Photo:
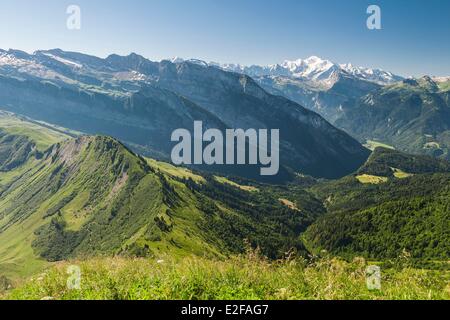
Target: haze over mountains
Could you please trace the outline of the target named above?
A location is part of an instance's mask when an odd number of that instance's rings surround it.
[[[136,54],[125,56],[112,55],[104,59],[57,49],[46,51],[38,51],[31,55],[20,51],[13,50],[0,52],[0,104],[7,110],[83,132],[110,135],[120,139],[141,153],[166,158],[171,149],[170,133],[177,128],[192,128],[194,120],[202,120],[207,128],[260,128],[281,128],[281,163],[285,170],[280,173],[286,175],[287,168],[303,173],[325,177],[338,177],[354,171],[368,157],[368,151],[346,133],[337,129],[317,114],[281,96],[270,94],[248,75],[226,72],[218,68],[187,62],[173,63],[169,61],[152,62]]]

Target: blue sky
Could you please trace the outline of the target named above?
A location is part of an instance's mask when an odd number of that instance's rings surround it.
[[[124,54],[136,52],[154,60],[178,56],[186,58],[197,58],[209,61],[228,62],[247,64],[270,64],[315,55],[341,63],[351,62],[356,65],[381,68],[405,75],[450,75],[450,0],[390,0],[386,1],[346,0],[313,1],[301,0],[100,0],[1,0],[0,5],[0,47],[4,49],[13,48],[30,52],[40,49],[60,48],[103,56],[113,53]],[[78,31],[69,31],[66,27],[66,9],[69,4],[78,4],[82,11],[82,28]],[[366,10],[369,4],[378,4],[382,11],[382,30],[367,30],[366,25]]]

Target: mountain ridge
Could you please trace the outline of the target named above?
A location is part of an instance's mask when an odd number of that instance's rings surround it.
[[[170,132],[179,128],[191,128],[193,120],[203,120],[208,127],[249,129],[281,128],[282,132],[281,157],[283,167],[309,174],[330,177],[348,174],[357,168],[368,157],[368,151],[352,138],[323,119],[318,115],[287,99],[270,94],[249,76],[226,72],[214,67],[206,67],[187,62],[173,64],[169,61],[153,62],[136,54],[125,56],[111,55],[105,59],[56,49],[37,52],[33,55],[11,51],[0,53],[0,104],[6,110],[87,133],[111,135],[150,155],[162,155],[167,157],[170,152]]]
[[[341,73],[360,79],[376,83],[382,85],[390,84],[405,79],[403,77],[381,69],[376,69],[354,66],[350,63],[344,64],[338,64],[326,59],[314,56],[304,59],[299,59],[290,61],[285,59],[284,63],[265,66],[254,65],[250,66],[245,66],[237,64],[231,64],[209,63],[225,70],[230,71],[247,74],[255,77],[270,76],[277,77],[279,76],[303,79],[317,82],[326,86],[331,87],[334,83],[332,79],[334,75]]]

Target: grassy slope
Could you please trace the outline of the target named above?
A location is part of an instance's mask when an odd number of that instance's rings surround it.
[[[166,214],[167,207],[163,200],[162,184],[160,178],[154,174],[149,174],[139,167],[144,165],[129,153],[129,159],[111,162],[115,154],[108,155],[105,149],[95,153],[96,147],[103,148],[103,143],[96,138],[91,141],[94,145],[90,146],[83,142],[78,145],[73,141],[56,150],[60,157],[67,157],[69,162],[76,152],[80,161],[71,164],[59,172],[61,164],[60,158],[53,164],[51,156],[42,161],[32,159],[15,174],[10,173],[1,180],[6,186],[0,202],[1,213],[0,228],[0,265],[5,274],[15,273],[21,275],[33,273],[45,264],[36,254],[36,251],[50,260],[58,260],[72,254],[96,254],[96,252],[113,253],[134,245],[144,246],[141,242],[149,242],[148,250],[169,252],[188,251],[199,254],[217,251],[209,246],[199,237],[195,223],[199,219],[197,210],[189,204],[179,211],[173,211],[173,227],[169,240],[156,226],[154,218],[159,217],[169,220]],[[144,239],[146,234],[154,228],[153,236],[159,234],[159,241],[148,241]],[[51,228],[53,223],[65,230],[60,234]],[[180,186],[180,197],[184,197],[184,191]],[[188,239],[186,234],[190,229],[192,234]],[[104,162],[101,157],[112,157]],[[73,242],[77,243],[77,247],[71,247]],[[27,190],[34,191],[38,194],[33,194]],[[124,170],[124,166],[131,167]],[[115,219],[111,220],[112,213]]]
[[[380,147],[391,149],[395,149],[395,148],[391,146],[381,142],[372,140],[368,140],[367,139],[366,144],[363,145],[370,150],[373,151],[377,148]]]
[[[388,178],[384,177],[383,177],[372,175],[363,174],[361,175],[356,176],[356,179],[360,182],[364,184],[377,184],[384,183],[388,181]]]
[[[42,223],[37,214],[32,218],[1,233],[0,250],[0,274],[15,275],[23,276],[34,273],[47,265],[44,260],[36,257],[31,248],[31,243],[33,236],[33,230]],[[69,136],[61,132],[25,120],[5,112],[0,112],[0,128],[3,133],[9,136],[16,136],[25,137],[36,146],[37,150],[42,152],[54,144],[66,140]],[[7,188],[20,179],[31,175],[37,173],[39,161],[33,158],[17,169],[0,173],[0,188],[2,195],[0,198],[0,226],[4,226],[10,220],[3,213],[11,206],[11,202],[15,195],[23,191],[24,188],[17,188],[14,193],[5,194]]]
[[[29,121],[25,118],[21,118],[10,113],[0,111],[0,127],[2,131],[12,135],[24,136],[31,140],[36,146],[39,151],[43,151],[54,144],[70,138],[70,133],[64,133],[62,130],[52,129],[47,126]]]
[[[444,81],[446,82],[442,82],[438,83],[439,89],[444,92],[450,91],[450,81]]]
[[[83,137],[67,140],[65,135],[59,136],[50,129],[42,127],[35,130],[36,124],[23,121],[21,125],[24,132],[48,150],[39,157],[31,156],[27,162],[11,171],[0,173],[0,273],[12,277],[30,275],[48,265],[48,261],[55,261],[74,257],[119,254],[145,256],[155,256],[164,253],[176,257],[191,255],[215,257],[242,252],[245,237],[255,246],[260,245],[267,254],[279,255],[290,247],[301,247],[297,229],[303,229],[312,222],[309,210],[304,210],[301,214],[286,207],[268,193],[250,192],[238,184],[225,183],[224,179],[205,178],[188,170],[136,156],[115,140],[104,137]],[[52,141],[42,138],[52,136],[63,142],[48,148]],[[10,122],[22,121],[14,118]]]
[[[386,148],[380,147],[375,149],[375,150],[364,165],[358,170],[358,174],[362,174],[386,177],[405,177],[412,174],[429,173],[443,173],[450,172],[450,162],[443,160],[435,159],[428,156],[418,155],[412,155]]]

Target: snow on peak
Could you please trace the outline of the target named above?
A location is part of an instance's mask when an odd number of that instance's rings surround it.
[[[246,74],[252,77],[282,77],[295,80],[308,81],[314,84],[332,86],[341,75],[348,76],[384,85],[403,80],[403,78],[386,71],[379,69],[364,68],[355,66],[351,63],[343,64],[337,64],[329,60],[321,58],[317,56],[311,56],[305,59],[287,60],[280,64],[276,64],[263,66],[257,65],[245,66],[237,64],[221,64],[212,62],[208,63],[204,61],[195,59],[186,60],[179,57],[168,59],[173,63],[180,63],[187,62],[205,67],[212,66],[228,71]],[[48,62],[52,61],[63,64],[70,68],[76,72],[88,72],[91,67],[89,60],[78,59],[75,54],[67,54],[61,50],[38,51],[31,55],[26,53],[15,50],[4,51],[0,49],[0,69],[16,70],[19,74],[27,74],[41,77],[49,79],[55,79],[63,75],[55,74],[59,72],[48,67]],[[130,79],[141,78],[141,76],[128,74]]]
[[[344,73],[360,79],[384,85],[403,80],[403,78],[394,74],[378,69],[373,69],[360,67],[356,67],[350,63],[340,65],[326,59],[323,59],[317,56],[312,56],[305,59],[287,60],[280,64],[264,66],[243,66],[236,64],[214,64],[225,70],[243,73],[256,77],[267,76],[273,76],[277,77],[281,76],[300,79],[304,79],[326,84],[332,84],[336,79],[339,74]]]
[[[19,74],[24,75],[29,75],[36,76],[44,78],[54,78],[56,73],[39,63],[31,59],[26,59],[20,55],[16,55],[11,51],[2,51],[0,54],[0,69],[6,69],[10,72],[14,70]]]
[[[66,59],[50,53],[48,52],[40,52],[45,56],[46,56],[51,59],[55,60],[70,67],[81,69],[84,66],[79,63]]]
[[[286,61],[280,66],[290,71],[292,77],[297,78],[305,78],[313,80],[321,81],[325,81],[330,78],[334,72],[338,70],[338,66],[331,62],[332,61],[322,59],[316,56],[312,56],[306,59],[299,59],[292,61]]]
[[[199,65],[200,66],[207,67],[211,65],[215,65],[212,63],[207,63],[206,61],[198,59],[184,59],[179,57],[175,57],[168,60],[169,61],[175,64],[178,64],[186,62],[193,64]]]
[[[350,74],[358,78],[373,82],[384,85],[384,84],[388,84],[400,81],[404,79],[403,77],[399,76],[387,71],[380,69],[376,69],[360,67],[354,66],[350,63],[340,65],[340,68]]]
[[[174,63],[181,63],[185,61],[183,58],[178,57],[175,57],[168,60],[171,62]]]

